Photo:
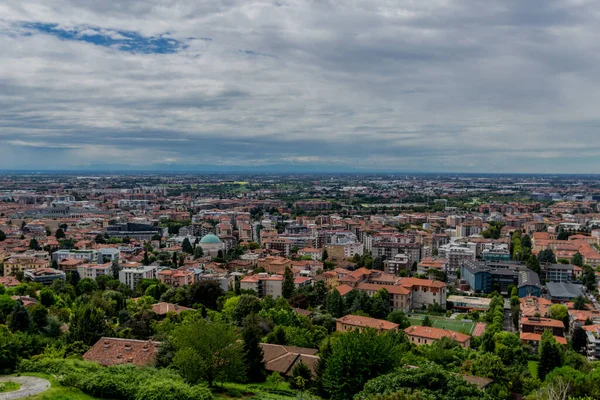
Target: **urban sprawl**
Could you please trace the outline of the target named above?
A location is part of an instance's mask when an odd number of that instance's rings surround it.
[[[135,399],[206,399],[215,398],[296,399],[585,399],[600,398],[600,306],[597,301],[600,270],[600,179],[595,176],[415,174],[281,174],[89,174],[17,173],[0,175],[0,365],[4,372],[47,377],[52,383],[47,399],[78,393],[86,398]]]

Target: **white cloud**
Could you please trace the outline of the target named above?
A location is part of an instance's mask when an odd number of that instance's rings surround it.
[[[377,0],[373,2],[259,1],[227,1],[179,2],[166,0],[93,2],[85,0],[33,1],[5,0],[0,6],[0,139],[22,154],[23,165],[123,164],[128,165],[195,164],[252,165],[278,163],[358,165],[362,168],[488,172],[597,172],[597,111],[600,100],[596,19],[600,9],[596,2],[541,0],[483,3],[476,1],[442,0],[426,2]],[[22,27],[24,22],[48,23],[77,31],[80,37],[98,32],[117,41],[124,38],[117,31],[133,31],[147,37],[165,35],[190,46],[173,54],[137,54],[75,40],[65,40]],[[0,167],[16,167],[15,162],[0,158]],[[30,161],[28,149],[41,148]]]

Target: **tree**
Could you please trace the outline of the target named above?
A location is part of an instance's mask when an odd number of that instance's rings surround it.
[[[561,321],[565,321],[566,318],[568,318],[568,310],[566,306],[562,304],[555,304],[548,308],[548,314],[549,318]]]
[[[96,281],[90,278],[85,278],[80,280],[79,281],[76,285],[76,290],[79,295],[85,294],[89,294],[99,289],[98,288]],[[72,274],[75,272],[77,271],[73,271]]]
[[[29,249],[35,250],[39,250],[40,248],[38,241],[34,238],[32,238],[29,243]]]
[[[304,362],[301,361],[295,365],[292,370],[292,378],[290,382],[290,388],[300,390],[305,390],[309,388],[312,384],[312,372]]]
[[[583,328],[579,326],[573,329],[571,341],[572,345],[574,351],[581,353],[586,348],[587,342],[587,334]]]
[[[121,267],[117,260],[113,260],[112,264],[111,265],[111,270],[113,278],[118,280],[119,278],[119,272],[121,271]]]
[[[9,321],[8,325],[9,329],[13,332],[20,331],[25,332],[29,330],[30,324],[30,317],[29,313],[21,301],[17,301],[12,312],[9,317]]]
[[[266,381],[268,385],[275,389],[275,391],[282,382],[283,382],[283,377],[276,371],[269,375]]]
[[[542,336],[539,348],[539,356],[538,375],[539,379],[543,381],[547,374],[555,368],[560,367],[563,362],[563,350],[561,346],[554,338],[551,331],[547,330],[542,335]]]
[[[194,250],[194,259],[198,259],[204,256],[204,252],[202,247],[200,246],[196,246],[196,247]]]
[[[33,327],[38,331],[42,331],[46,326],[48,322],[48,310],[44,306],[40,304],[36,304],[30,308],[29,313],[30,311],[30,316]]]
[[[383,271],[383,260],[382,258],[378,256],[373,259],[373,269],[381,271]]]
[[[526,263],[527,268],[535,272],[539,275],[541,271],[539,258],[532,254],[528,259]]]
[[[326,360],[325,370],[322,377],[322,384],[325,390],[333,400],[344,400],[352,398],[354,394],[358,393],[366,382],[373,378],[391,371],[401,363],[401,355],[400,346],[394,336],[388,333],[380,334],[375,329],[367,329],[362,331],[355,330],[342,334],[332,346],[331,354]]]
[[[584,286],[589,290],[592,291],[596,289],[597,285],[597,280],[594,269],[590,266],[586,264],[583,268],[583,272],[581,281]]]
[[[385,288],[381,289],[373,295],[371,305],[371,309],[369,313],[372,317],[381,319],[386,318],[390,311],[390,297],[388,292]]]
[[[541,263],[556,263],[556,258],[554,252],[550,249],[546,249],[541,251],[538,253],[538,261]]]
[[[582,255],[578,252],[576,253],[575,253],[571,260],[572,264],[577,265],[575,266],[583,267],[584,262],[583,259]]]
[[[178,264],[178,257],[177,252],[174,251],[172,254],[172,260],[171,262],[173,267],[176,268],[177,268]]]
[[[327,296],[326,301],[326,306],[327,312],[333,316],[334,318],[338,318],[342,316],[344,311],[344,302],[342,297],[337,289],[333,289]]]
[[[40,291],[40,302],[43,306],[48,307],[52,306],[55,303],[54,294],[51,289],[45,288]]]
[[[142,261],[142,265],[146,265],[144,266],[150,265],[150,261],[147,249],[145,249],[144,252],[143,260]]]
[[[66,237],[65,233],[62,228],[58,228],[55,233],[55,236],[57,240],[60,239],[62,239]]]
[[[243,320],[247,317],[253,314],[257,314],[262,308],[261,302],[259,298],[253,295],[244,294],[244,295],[239,296],[239,299],[232,312],[232,317],[234,321],[238,326],[242,324]]]
[[[189,239],[187,237],[183,240],[182,245],[182,251],[189,254],[193,254],[194,253],[194,249]]]
[[[391,312],[390,312],[387,318],[388,321],[395,323],[399,325],[399,329],[405,329],[412,325],[410,321],[404,312],[400,310],[395,310]]]
[[[424,319],[422,321],[422,326],[431,327],[433,326],[433,323],[427,314]]]
[[[106,335],[109,331],[106,321],[105,313],[101,308],[97,307],[91,303],[83,303],[75,308],[71,316],[69,331],[69,338],[71,343],[73,342],[80,341],[89,346],[94,345],[101,337]]]
[[[265,382],[266,374],[265,364],[263,360],[263,351],[260,345],[262,336],[262,332],[259,326],[259,321],[256,315],[250,315],[244,322],[242,332],[242,337],[244,344],[244,350],[246,357],[247,377],[252,382]]]
[[[295,290],[295,286],[293,274],[290,268],[286,267],[284,274],[284,278],[282,290],[282,296],[287,299],[289,299],[293,294]]]
[[[328,253],[326,249],[324,249],[322,255],[322,262],[324,262],[329,258]]]
[[[184,377],[191,383],[196,384],[202,379],[208,382],[209,387],[212,387],[215,381],[221,382],[239,380],[244,379],[245,373],[243,344],[239,341],[234,327],[222,322],[211,322],[193,315],[193,317],[185,321],[173,331],[173,343],[176,350],[173,360],[174,365],[179,369]]]
[[[217,299],[225,294],[218,281],[200,281],[186,287],[186,299],[188,305],[201,304],[210,309],[215,310],[217,309]]]
[[[4,241],[6,239],[6,235],[1,229],[0,231],[0,242]]]
[[[585,297],[583,296],[578,296],[573,299],[573,306],[575,310],[584,310],[586,309],[587,301]]]

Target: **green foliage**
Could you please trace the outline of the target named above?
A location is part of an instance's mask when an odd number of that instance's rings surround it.
[[[326,366],[322,378],[322,384],[327,393],[335,400],[341,400],[348,399],[361,390],[366,381],[391,371],[400,364],[401,347],[392,335],[386,334],[379,334],[376,330],[367,329],[361,332],[356,330],[342,334],[332,346],[332,353],[326,360]]]
[[[170,400],[180,399],[189,400],[196,399],[201,400],[213,398],[208,389],[187,385],[178,374],[168,369],[141,368],[131,365],[123,365],[108,367],[102,367],[96,364],[72,359],[41,358],[36,360],[25,360],[20,365],[20,370],[24,372],[39,372],[60,376],[59,380],[62,385],[77,388],[94,397],[130,400],[165,399]]]
[[[583,272],[581,280],[581,282],[587,289],[591,291],[596,290],[597,286],[597,277],[596,277],[594,269],[590,266],[589,265],[585,265],[584,267],[583,265]]]
[[[423,399],[450,400],[460,399],[463,400],[470,400],[489,399],[490,397],[485,394],[472,384],[466,382],[462,377],[448,372],[438,365],[431,363],[427,363],[417,368],[399,368],[388,374],[380,376],[367,382],[362,391],[354,397],[357,400],[372,400],[379,399],[378,395],[385,395],[392,396],[387,398],[394,399],[393,395],[398,392],[404,391],[410,393],[417,391],[421,394]],[[406,399],[411,397],[395,397],[399,399]]]
[[[259,324],[259,320],[255,315],[251,315],[244,321],[244,325],[242,331],[242,335],[244,350],[246,357],[247,373],[248,379],[252,382],[263,382],[266,377],[266,371],[263,359],[264,354],[260,345],[262,333]]]
[[[338,291],[334,288],[327,296],[326,302],[327,312],[336,318],[343,316],[344,308],[344,302],[342,297]]]
[[[13,310],[9,317],[8,326],[12,332],[21,331],[25,332],[25,331],[29,330],[31,322],[29,313],[21,301],[17,301]]]
[[[192,315],[173,331],[173,343],[176,350],[173,362],[188,382],[196,383],[203,379],[207,381],[210,387],[216,381],[221,382],[244,379],[245,375],[244,354],[243,346],[238,339],[235,329],[230,325],[220,322],[213,322],[207,321],[196,315]]]
[[[575,310],[586,310],[587,300],[584,296],[577,296],[577,297],[573,299],[573,306]]]
[[[572,333],[571,342],[573,350],[580,353],[580,352],[584,351],[587,344],[587,335],[584,329],[578,326],[574,328]]]
[[[562,366],[563,362],[563,349],[561,345],[557,343],[552,334],[552,332],[547,330],[543,333],[539,348],[539,358],[538,375],[539,379],[543,381],[548,373],[555,368]]]
[[[429,317],[427,314],[424,319],[423,318],[421,326],[431,327],[433,326],[433,322]]]
[[[286,267],[284,274],[284,278],[282,290],[282,294],[284,298],[289,299],[293,294],[295,290],[295,287],[293,274],[290,268]]]
[[[540,251],[537,258],[540,263],[556,263],[556,258],[554,252],[550,249],[547,249]]]
[[[400,310],[394,310],[388,314],[387,320],[391,322],[395,323],[399,325],[399,329],[403,329],[407,328],[411,325],[410,320],[409,320],[404,312]]]

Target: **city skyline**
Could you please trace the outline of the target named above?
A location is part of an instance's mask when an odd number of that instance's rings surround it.
[[[599,83],[595,40],[599,5],[585,1],[508,1],[491,5],[474,1],[394,2],[353,3],[285,1],[228,2],[212,1],[199,5],[160,0],[146,2],[112,1],[108,5],[69,0],[51,5],[38,1],[23,2],[7,0],[0,7],[0,170],[31,170],[213,171],[367,172],[544,173],[600,173],[599,146],[594,144]]]

